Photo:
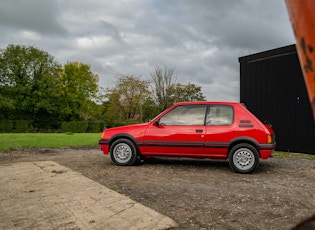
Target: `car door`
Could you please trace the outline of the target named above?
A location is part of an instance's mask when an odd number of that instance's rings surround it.
[[[180,105],[174,108],[167,113],[156,122],[148,127],[145,134],[144,147],[141,154],[147,155],[176,156],[203,155],[205,127],[204,125],[207,105],[201,104],[193,104],[191,105]]]
[[[206,117],[205,136],[204,140],[205,144],[205,155],[212,158],[226,158],[228,153],[228,147],[232,138],[235,136],[234,117],[234,107],[230,105],[220,104],[209,105],[209,110]]]

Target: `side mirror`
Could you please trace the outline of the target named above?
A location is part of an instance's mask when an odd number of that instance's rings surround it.
[[[155,126],[159,126],[160,124],[159,125],[159,120],[155,121],[153,125]]]

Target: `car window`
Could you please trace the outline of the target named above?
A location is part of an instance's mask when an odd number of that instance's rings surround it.
[[[180,106],[177,106],[177,107],[173,109],[161,118],[159,124],[164,125],[174,125],[178,126],[182,125],[186,126],[193,125],[204,125],[205,117],[207,106],[208,105],[184,105]]]
[[[212,105],[207,115],[206,124],[208,126],[218,126],[231,125],[233,122],[234,116],[233,107],[228,105]]]

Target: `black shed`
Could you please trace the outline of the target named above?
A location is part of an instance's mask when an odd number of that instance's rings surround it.
[[[291,45],[239,58],[240,66],[240,101],[245,104],[248,109],[262,121],[267,121],[271,123],[276,133],[277,146],[275,150],[308,153],[315,154],[315,124],[312,115],[311,107],[308,98],[307,92],[299,62],[295,45]]]

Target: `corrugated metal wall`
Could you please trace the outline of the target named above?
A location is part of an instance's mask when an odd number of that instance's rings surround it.
[[[315,154],[315,127],[305,85],[296,50],[295,45],[284,47],[260,53],[239,58],[240,64],[240,101],[245,104],[250,111],[263,121],[267,120],[271,123],[276,133],[277,143],[277,150],[296,152],[301,152]]]

